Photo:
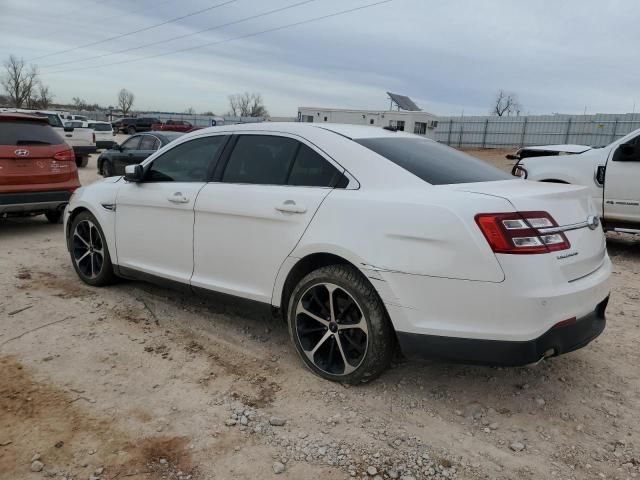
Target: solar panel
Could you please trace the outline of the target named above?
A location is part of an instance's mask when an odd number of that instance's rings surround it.
[[[421,109],[407,96],[397,94],[389,92],[386,92],[390,98],[400,109],[408,111],[421,111]]]

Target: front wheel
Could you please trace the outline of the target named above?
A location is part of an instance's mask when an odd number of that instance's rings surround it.
[[[112,163],[108,160],[105,160],[102,167],[102,173],[105,178],[114,176],[114,171]]]
[[[74,218],[71,227],[70,249],[71,259],[75,270],[82,281],[92,286],[103,286],[111,283],[116,279],[113,269],[105,236],[99,224],[93,215],[87,211],[83,211]]]
[[[127,133],[131,135],[135,134],[136,132],[136,128],[132,126],[131,126],[127,128]]]
[[[300,356],[309,369],[325,379],[353,384],[365,383],[379,376],[390,364],[395,343],[395,334],[381,300],[367,279],[354,267],[346,265],[334,265],[321,268],[305,276],[294,289],[288,307],[288,322],[291,338]]]

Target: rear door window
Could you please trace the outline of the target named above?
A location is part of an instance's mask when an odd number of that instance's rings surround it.
[[[144,135],[140,143],[139,150],[155,150],[159,147],[159,143],[160,143],[158,139],[150,135]]]
[[[394,138],[385,137],[377,138],[353,139],[358,143],[384,157],[430,184],[435,185],[482,182],[513,179],[512,176],[476,158],[449,147],[430,140],[419,138]]]
[[[43,123],[31,121],[0,121],[0,145],[56,145],[63,144],[64,140],[47,123]]]
[[[298,148],[299,142],[290,138],[271,135],[242,135],[238,139],[229,159],[222,177],[222,181],[228,183],[258,184],[267,185],[286,185],[289,171]]]

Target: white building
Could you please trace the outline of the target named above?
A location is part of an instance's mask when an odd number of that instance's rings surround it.
[[[325,123],[339,123],[369,125],[379,127],[392,127],[399,130],[426,136],[430,138],[434,138],[434,131],[438,123],[436,116],[428,112],[420,110],[409,98],[389,93],[391,100],[391,108],[396,105],[398,110],[361,110],[315,107],[298,107],[298,121],[302,122]]]

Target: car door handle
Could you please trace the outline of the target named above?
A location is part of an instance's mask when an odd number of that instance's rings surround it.
[[[307,210],[305,206],[298,205],[292,200],[288,200],[284,202],[279,206],[275,207],[277,211],[288,213],[294,213],[301,214],[306,213]]]
[[[187,203],[189,202],[189,198],[185,196],[182,192],[175,192],[174,194],[168,197],[168,200],[173,203],[179,203],[177,204]]]

